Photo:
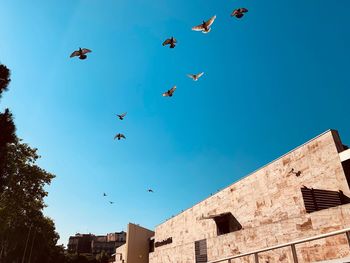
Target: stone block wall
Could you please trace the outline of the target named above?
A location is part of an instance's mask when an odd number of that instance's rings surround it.
[[[207,239],[208,260],[222,258],[284,243],[347,227],[350,227],[350,205],[345,205],[307,214],[305,209],[301,191],[301,187],[338,191],[342,190],[346,196],[350,196],[350,192],[339,157],[339,151],[343,150],[337,132],[329,131],[301,146],[239,181],[233,184],[162,224],[156,227],[154,240],[159,241],[172,237],[172,243],[155,249],[150,255],[150,263],[180,263],[195,262],[194,242],[203,239]],[[310,262],[318,260],[341,257],[349,254],[349,248],[344,237],[340,236],[297,246],[299,262]],[[211,219],[202,219],[208,216],[222,214],[230,211],[242,226],[242,230],[218,236],[215,221]],[[280,249],[275,251],[260,254],[261,262],[291,262],[291,252],[287,249]],[[231,262],[254,262],[254,257],[250,256]],[[289,173],[292,168],[296,171],[302,171],[300,176]]]

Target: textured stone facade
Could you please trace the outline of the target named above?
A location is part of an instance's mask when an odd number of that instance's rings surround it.
[[[149,255],[150,263],[195,263],[195,241],[207,239],[207,255],[209,261],[243,253],[345,228],[350,226],[350,204],[343,205],[306,214],[301,188],[305,186],[310,188],[337,191],[341,190],[346,196],[350,196],[349,186],[343,170],[339,155],[344,149],[337,132],[333,131],[328,131],[276,160],[253,173],[160,225],[155,228],[155,242],[172,238],[172,243],[157,248]],[[320,240],[302,244],[296,246],[299,262],[311,262],[350,256],[350,251],[345,234]],[[231,212],[241,225],[243,229],[218,236],[216,223],[210,216]],[[260,262],[292,262],[292,255],[289,247],[259,254]],[[255,257],[251,256],[230,261],[233,262],[253,262]],[[293,169],[302,172],[298,175],[289,172]]]

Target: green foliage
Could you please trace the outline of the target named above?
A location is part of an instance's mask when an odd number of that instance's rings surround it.
[[[70,254],[66,256],[66,258],[67,262],[72,263],[99,263],[99,261],[97,261],[93,255],[89,254],[83,254],[79,255],[75,254]]]
[[[11,80],[10,79],[10,70],[4,65],[0,64],[0,99],[1,97],[3,92],[6,91],[9,84]]]
[[[37,149],[33,149],[26,144],[21,142],[15,135],[15,126],[11,112],[7,108],[4,113],[0,113],[0,262],[13,263],[23,262],[38,263],[63,263],[67,262],[65,257],[63,248],[55,245],[59,237],[55,230],[54,222],[49,218],[44,216],[42,211],[45,206],[43,198],[48,195],[43,186],[50,184],[54,176],[35,164],[39,157],[37,153]],[[0,65],[0,97],[7,88],[10,81],[10,72],[5,65]]]
[[[15,130],[15,126],[13,122],[12,115],[8,109],[6,109],[4,113],[0,113],[0,193],[2,193],[4,189],[5,185],[4,178],[5,160],[7,148],[7,144],[16,142]]]
[[[96,258],[97,262],[102,263],[108,263],[108,261],[109,257],[105,251],[102,251],[101,253],[96,256]]]
[[[0,195],[0,261],[9,262],[17,262],[25,253],[25,258],[28,258],[31,252],[31,262],[51,262],[51,255],[56,253],[56,243],[59,237],[55,231],[54,222],[42,214],[42,210],[45,206],[43,199],[47,194],[43,187],[50,183],[54,176],[36,165],[36,162],[39,157],[36,149],[33,149],[16,139],[15,143],[8,144],[4,153],[4,164],[1,176],[3,184]]]
[[[0,138],[0,149],[3,149],[4,151],[3,147],[5,147],[7,143],[10,143],[15,141],[15,126],[14,124],[12,115],[9,109],[5,109],[5,111],[4,113],[0,113],[0,131],[1,129]]]

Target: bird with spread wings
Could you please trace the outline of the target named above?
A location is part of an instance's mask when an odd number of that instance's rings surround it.
[[[166,39],[162,44],[163,46],[170,45],[169,47],[171,48],[175,48],[176,44],[177,44],[177,40],[173,37]]]
[[[187,76],[195,81],[196,81],[205,73],[203,72],[196,74],[187,74]]]
[[[234,12],[231,13],[231,17],[241,18],[245,15],[243,14],[248,12],[248,9],[244,8],[238,8],[232,11]]]
[[[127,113],[126,111],[125,113],[119,114],[117,114],[117,117],[121,120],[123,120]]]
[[[118,139],[119,140],[123,138],[124,139],[126,139],[125,135],[120,133],[119,133],[115,135],[114,139]]]
[[[79,48],[79,50],[74,51],[70,56],[70,58],[77,56],[79,57],[79,59],[83,60],[87,58],[87,55],[85,54],[92,52],[90,49],[84,48]]]
[[[197,26],[192,27],[192,30],[197,31],[201,31],[203,33],[209,33],[211,31],[211,27],[214,22],[216,18],[216,15],[215,15],[212,17],[207,21],[203,21],[203,23]]]
[[[167,91],[162,94],[163,97],[172,97],[174,92],[175,92],[176,88],[176,86],[174,86],[169,90]]]

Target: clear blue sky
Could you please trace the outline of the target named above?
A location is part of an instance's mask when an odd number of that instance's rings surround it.
[[[47,207],[45,213],[54,219],[61,238],[60,243],[66,243],[69,236],[79,232],[90,232],[98,234],[123,230],[129,221],[152,229],[167,218],[189,207],[213,193],[329,128],[338,129],[345,143],[350,144],[349,100],[350,96],[350,0],[329,1],[319,0],[300,1],[260,0],[241,1],[215,0],[84,0],[38,1],[2,0],[0,12],[0,61],[12,69],[12,81],[9,92],[3,95],[0,108],[10,107],[15,117],[18,136],[31,145],[38,148],[41,156],[40,165],[57,176],[48,188]],[[210,33],[206,35],[191,31],[191,27],[215,14],[217,18]],[[86,47],[93,50],[87,60],[69,59],[70,53],[79,47]],[[241,20],[230,18],[231,11],[237,7],[246,7],[250,12]],[[178,46],[172,50],[161,45],[164,39],[173,35],[178,39]],[[173,98],[163,98],[160,94],[175,85],[179,86]],[[185,74],[204,71],[205,75],[197,82],[191,81]],[[128,140],[118,142],[112,139],[117,132],[124,132]],[[128,117],[122,122],[117,120],[114,114],[128,111]],[[153,195],[145,191],[150,187],[156,191]],[[107,203],[108,199],[117,202],[112,206]],[[108,193],[107,199],[102,196],[103,192]]]

